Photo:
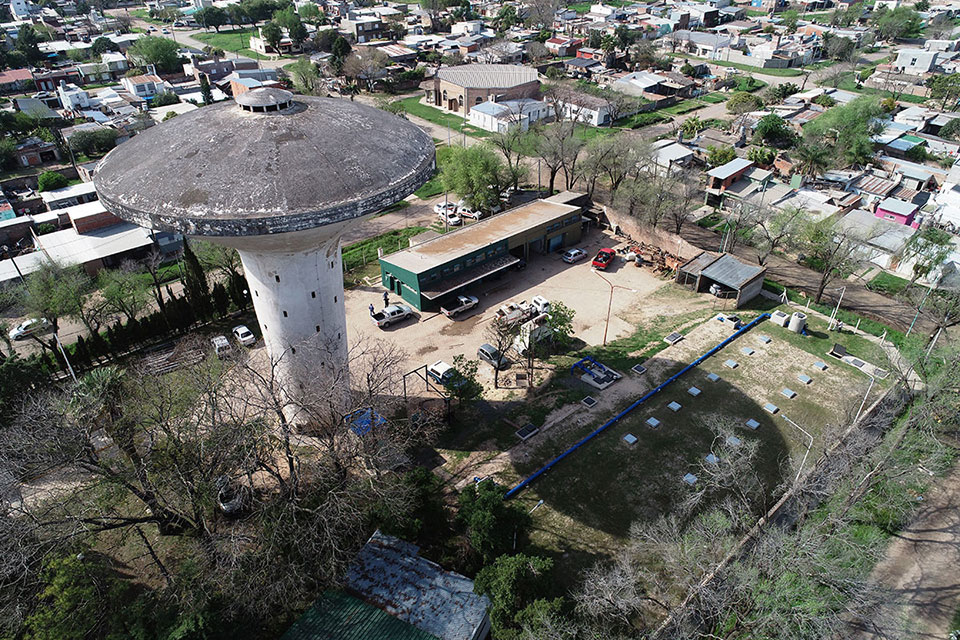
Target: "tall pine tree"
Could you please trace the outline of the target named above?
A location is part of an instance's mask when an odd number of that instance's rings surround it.
[[[205,320],[210,317],[212,308],[210,291],[205,271],[190,246],[189,242],[184,238],[184,248],[183,257],[185,266],[184,283],[185,292],[190,304],[198,317]]]
[[[204,105],[210,105],[213,101],[212,91],[208,80],[205,74],[201,74],[199,85]]]

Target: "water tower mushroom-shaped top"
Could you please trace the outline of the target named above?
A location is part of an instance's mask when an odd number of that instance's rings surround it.
[[[404,198],[432,177],[435,143],[418,126],[384,111],[345,100],[298,96],[280,89],[256,89],[238,96],[236,102],[207,106],[147,130],[109,152],[93,173],[100,200],[108,211],[142,226],[199,236],[238,249],[262,334],[271,359],[302,387],[317,376],[296,368],[297,360],[337,370],[346,359],[346,330],[340,236],[348,226]],[[323,344],[330,356],[310,357],[296,351],[307,342]]]
[[[97,167],[94,179],[100,199],[111,213],[142,226],[208,237],[242,249],[291,249],[294,245],[317,241],[303,232],[331,225],[342,229],[342,223],[373,213],[402,199],[429,179],[434,165],[434,142],[421,128],[384,111],[345,100],[298,96],[280,89],[256,89],[240,95],[235,103],[221,103],[180,115],[175,120],[147,130],[110,152]],[[264,236],[292,234],[272,241]]]

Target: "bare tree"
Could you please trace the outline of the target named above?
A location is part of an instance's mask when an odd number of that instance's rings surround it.
[[[512,347],[514,340],[519,333],[519,325],[515,323],[511,324],[500,319],[495,318],[487,327],[484,333],[484,338],[490,345],[494,346],[499,353],[504,354]],[[494,388],[499,388],[499,384],[500,367],[494,367]]]
[[[513,186],[515,190],[520,182],[525,176],[527,170],[522,163],[527,139],[522,126],[512,126],[505,132],[495,132],[486,141],[503,155],[513,181]]]
[[[533,137],[535,141],[534,152],[542,161],[547,168],[549,177],[548,186],[549,192],[553,192],[557,175],[562,169],[565,173],[565,183],[569,189],[577,177],[577,164],[584,146],[582,141],[575,136],[575,125],[571,122],[559,122],[550,126],[538,128]]]
[[[771,254],[781,249],[796,246],[800,239],[800,235],[807,224],[807,213],[804,207],[795,207],[791,206],[780,209],[771,208],[761,211],[757,217],[755,231],[753,235],[753,245],[756,251],[758,265],[764,265]]]
[[[525,4],[529,11],[528,22],[532,28],[551,29],[553,24],[555,14],[560,4],[558,0],[530,0]]]

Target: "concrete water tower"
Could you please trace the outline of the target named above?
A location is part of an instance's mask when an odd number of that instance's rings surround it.
[[[104,208],[124,219],[145,227],[179,232],[238,249],[269,357],[278,364],[280,375],[296,377],[297,348],[313,343],[326,345],[333,367],[346,361],[347,341],[340,242],[344,230],[408,195],[429,179],[434,169],[434,142],[421,128],[381,110],[344,100],[298,96],[282,89],[255,89],[239,96],[236,102],[207,106],[147,130],[111,151],[98,165],[93,178]]]

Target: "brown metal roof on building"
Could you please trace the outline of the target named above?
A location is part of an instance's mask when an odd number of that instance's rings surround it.
[[[890,197],[905,201],[912,202],[919,193],[919,191],[910,188],[903,185],[897,185],[889,194]]]
[[[873,194],[885,196],[896,187],[896,183],[890,180],[875,176],[869,175],[865,175],[855,182],[853,186],[862,191]]]
[[[690,261],[680,267],[680,271],[692,275],[697,276],[709,265],[716,260],[717,256],[716,254],[709,252],[702,252]]]

